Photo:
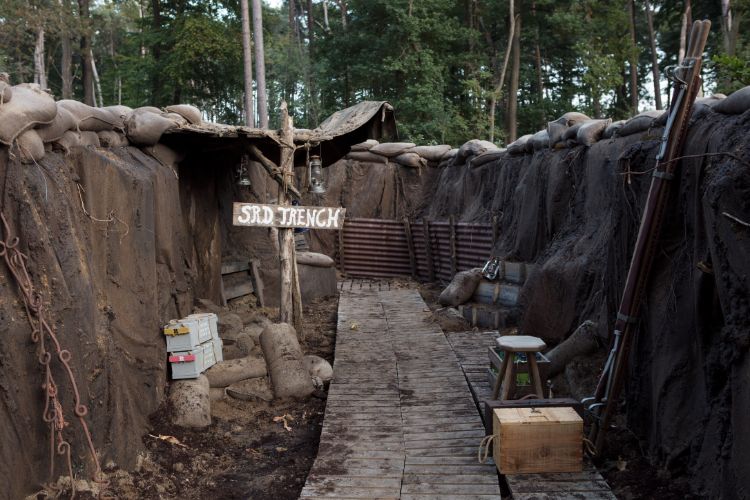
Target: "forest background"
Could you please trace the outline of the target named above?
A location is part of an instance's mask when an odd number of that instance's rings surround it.
[[[750,35],[741,29],[750,10],[749,0],[354,0],[279,0],[261,5],[264,43],[260,46],[266,69],[266,86],[253,88],[253,120],[259,124],[258,98],[262,92],[267,98],[271,127],[277,126],[277,111],[282,100],[288,101],[297,127],[314,128],[325,116],[362,100],[387,100],[395,106],[401,139],[423,144],[437,143],[460,144],[471,138],[489,139],[502,144],[543,127],[546,122],[574,109],[594,117],[626,118],[646,109],[659,109],[668,106],[669,85],[668,69],[677,63],[686,30],[693,19],[711,19],[714,25],[707,48],[704,76],[706,92],[730,92],[750,83]],[[12,83],[37,82],[59,98],[75,98],[93,105],[161,106],[186,102],[200,107],[208,120],[231,124],[245,123],[241,3],[247,0],[0,0],[0,72],[8,73]],[[256,29],[252,42],[261,42]]]

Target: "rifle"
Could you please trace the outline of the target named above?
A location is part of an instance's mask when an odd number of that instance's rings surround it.
[[[593,417],[589,438],[595,455],[601,454],[604,446],[604,438],[622,387],[622,379],[627,367],[630,349],[636,332],[638,314],[650,273],[677,165],[693,103],[701,86],[702,55],[710,29],[711,21],[697,21],[693,24],[685,59],[668,75],[675,83],[672,100],[648,195],[615,324],[610,350],[593,397],[585,398],[581,401]]]

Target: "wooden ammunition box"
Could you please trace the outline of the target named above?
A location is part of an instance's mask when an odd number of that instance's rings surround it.
[[[582,446],[583,420],[572,407],[548,408],[499,408],[494,410],[493,417],[493,456],[498,469],[503,474],[536,473],[577,472],[582,471]]]

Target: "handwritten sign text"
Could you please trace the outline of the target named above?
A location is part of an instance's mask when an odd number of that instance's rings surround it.
[[[233,206],[233,224],[239,226],[270,227],[295,228],[328,229],[334,230],[343,228],[346,209],[338,207],[321,207],[285,206],[236,202]]]

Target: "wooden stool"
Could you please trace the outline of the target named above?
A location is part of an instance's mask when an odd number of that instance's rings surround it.
[[[546,343],[537,337],[521,335],[506,335],[496,339],[497,346],[504,352],[504,356],[493,390],[492,400],[497,399],[502,385],[502,395],[499,400],[504,400],[508,399],[511,385],[516,370],[515,363],[511,361],[515,353],[525,353],[527,357],[529,370],[529,377],[533,380],[536,396],[542,400],[544,397],[541,380],[536,359],[536,354],[546,348]]]

